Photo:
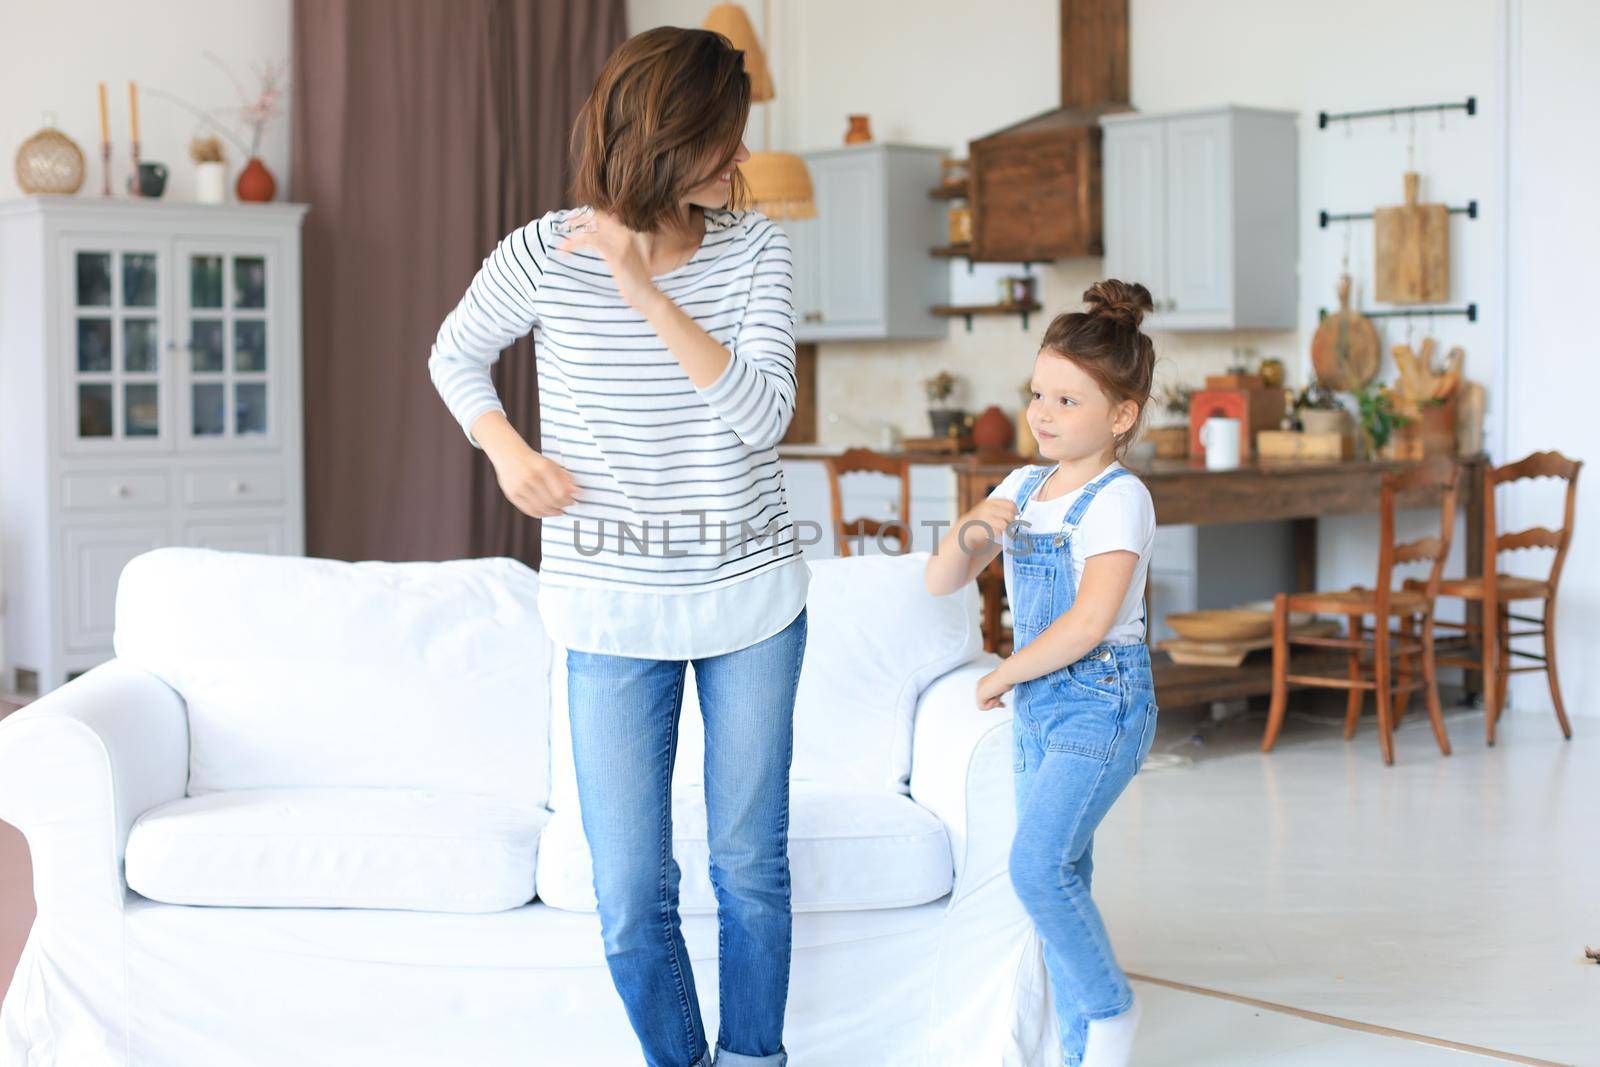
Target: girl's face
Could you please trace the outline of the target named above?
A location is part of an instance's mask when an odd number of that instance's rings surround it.
[[[732,169],[751,157],[751,153],[741,139],[738,149],[727,167],[714,171],[703,181],[688,192],[683,199],[684,205],[693,205],[709,209],[720,209],[728,204],[731,193],[731,179]]]
[[[1058,462],[1070,462],[1112,452],[1116,437],[1132,428],[1138,414],[1138,406],[1131,400],[1113,402],[1094,379],[1074,361],[1043,348],[1037,356],[1031,382],[1033,393],[1027,411],[1027,419],[1043,457]]]

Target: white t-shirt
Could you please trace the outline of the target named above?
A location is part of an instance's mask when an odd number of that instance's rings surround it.
[[[1120,549],[1137,553],[1139,559],[1116,618],[1103,640],[1109,644],[1143,642],[1142,603],[1156,522],[1151,494],[1139,478],[1131,473],[1119,476],[1099,489],[1070,540],[1075,588],[1081,588],[1085,562],[1091,556]],[[1081,488],[1049,500],[1039,500],[1039,493],[1048,491],[1060,468],[1054,467],[1051,475],[1037,486],[1020,515],[1032,535],[1060,532],[1066,516],[1081,494]],[[1018,467],[989,495],[1015,501],[1029,475],[1047,465]],[[1011,553],[1003,554],[1008,601],[1012,600],[1013,582]],[[1122,464],[1115,461],[1088,481],[1093,482]]]

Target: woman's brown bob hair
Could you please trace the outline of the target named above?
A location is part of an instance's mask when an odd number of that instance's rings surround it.
[[[1049,324],[1040,347],[1070,360],[1092,377],[1114,404],[1131,399],[1140,409],[1132,427],[1116,439],[1115,454],[1120,459],[1138,434],[1150,397],[1155,359],[1152,340],[1139,329],[1144,313],[1153,310],[1152,296],[1144,285],[1109,279],[1095,283],[1083,295],[1087,311],[1060,314]]]
[[[743,52],[733,48],[727,38],[713,31],[661,26],[633,36],[615,50],[604,65],[591,94],[578,113],[571,137],[573,202],[611,213],[627,226],[638,231],[655,231],[680,218],[680,201],[692,189],[728,168],[740,148],[751,105],[751,80],[745,70]],[[741,173],[734,169],[729,207],[743,208],[749,194]]]

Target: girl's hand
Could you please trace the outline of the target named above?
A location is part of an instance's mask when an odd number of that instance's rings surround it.
[[[635,310],[642,310],[644,299],[657,292],[637,240],[638,234],[609,213],[586,207],[570,215],[567,221],[569,234],[556,244],[556,251],[563,252],[590,247],[599,253],[607,264],[622,296]]]
[[[576,487],[569,471],[525,444],[504,454],[491,456],[500,488],[508,500],[523,513],[537,519],[562,514],[565,508],[576,502]]]
[[[980,502],[958,520],[956,527],[962,549],[973,556],[986,550],[1002,548],[1004,541],[1004,529],[1019,516],[1014,501],[1004,497],[990,497]],[[979,529],[964,529],[970,523],[980,523],[989,529],[990,537],[985,539]]]
[[[1012,689],[1012,685],[997,678],[999,667],[979,679],[976,689],[977,706],[982,711],[1006,706],[1000,698]]]

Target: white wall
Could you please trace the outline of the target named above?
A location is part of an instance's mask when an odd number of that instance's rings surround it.
[[[219,57],[254,92],[254,69],[263,62],[290,59],[290,5],[288,0],[164,0],[160,3],[101,0],[4,0],[0,18],[0,139],[7,163],[0,171],[0,199],[21,195],[11,161],[20,144],[44,125],[44,111],[57,112],[57,127],[77,142],[87,158],[87,178],[81,194],[100,195],[101,183],[97,82],[106,81],[113,157],[112,180],[118,195],[124,195],[130,170],[128,80],[173,94],[204,111],[237,104],[236,90],[223,71],[202,54],[208,50]],[[140,93],[141,159],[162,162],[170,169],[166,198],[193,199],[194,181],[187,146],[198,125],[188,113],[148,92]],[[285,196],[289,169],[289,126],[286,106],[284,119],[267,136],[260,156],[278,179],[280,200]],[[230,184],[245,160],[229,145]]]
[[[1503,458],[1516,458],[1536,450],[1554,449],[1589,463],[1580,479],[1575,541],[1564,571],[1558,619],[1562,689],[1568,714],[1600,715],[1600,668],[1590,650],[1600,622],[1600,422],[1600,359],[1589,318],[1596,292],[1595,248],[1600,232],[1600,206],[1594,198],[1595,174],[1600,171],[1600,64],[1600,6],[1586,0],[1510,0],[1506,52],[1510,76],[1508,159],[1510,166],[1507,450]],[[1509,527],[1555,526],[1561,520],[1556,486],[1547,482],[1500,497]],[[1544,716],[1551,705],[1542,677],[1533,673],[1513,681],[1515,705]],[[1518,553],[1501,561],[1509,569],[1538,574],[1549,554]]]

